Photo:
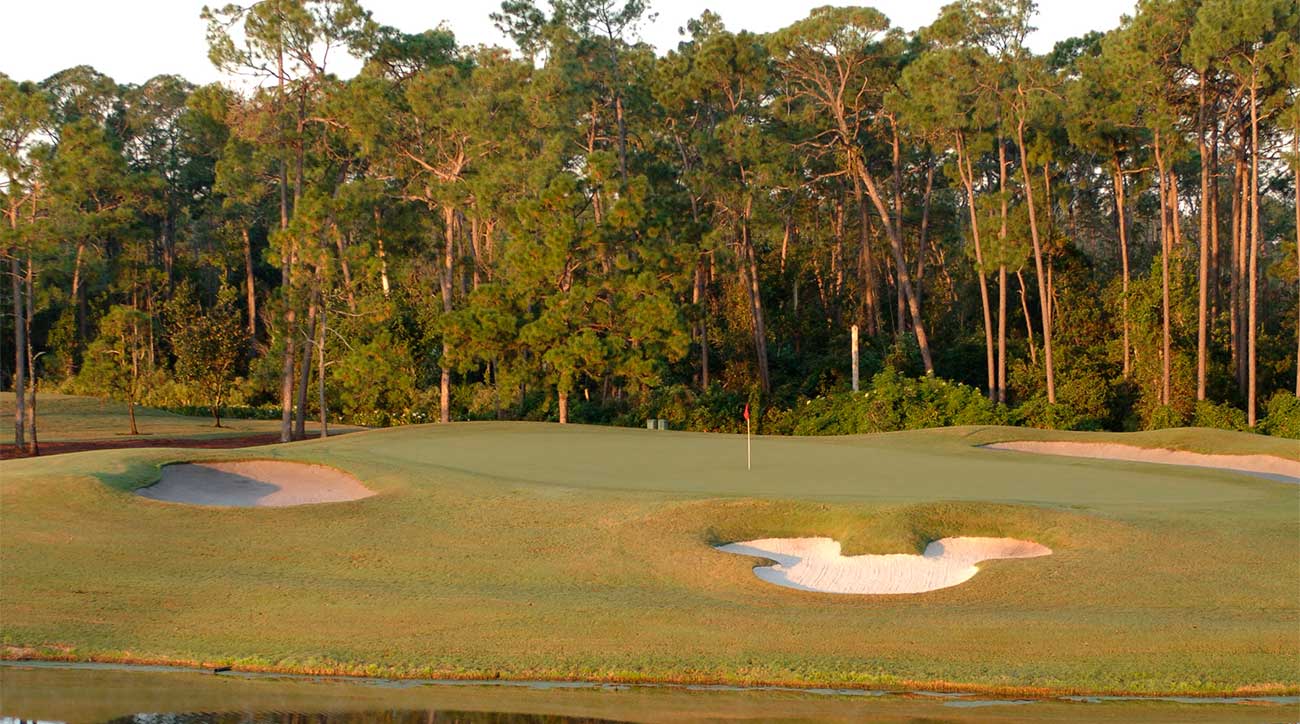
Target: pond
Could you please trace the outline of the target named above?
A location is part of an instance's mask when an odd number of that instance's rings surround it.
[[[407,722],[584,723],[619,721],[854,721],[927,723],[1100,721],[1107,722],[1282,722],[1300,719],[1300,697],[1263,697],[1212,700],[1050,699],[997,699],[975,695],[847,690],[744,689],[733,687],[635,686],[553,682],[438,682],[269,675],[234,672],[214,673],[168,667],[0,662],[0,722],[137,722],[141,724],[188,724],[201,722],[357,724],[375,722],[402,724]]]

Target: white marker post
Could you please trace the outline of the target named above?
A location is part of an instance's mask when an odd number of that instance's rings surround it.
[[[749,406],[747,402],[746,404],[743,415],[746,422],[747,446],[747,470],[752,470],[751,441],[751,432]]]
[[[857,324],[851,327],[852,382],[852,392],[859,392],[859,332]]]

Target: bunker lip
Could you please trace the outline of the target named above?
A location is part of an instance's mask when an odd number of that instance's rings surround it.
[[[321,465],[273,460],[247,460],[226,462],[177,463],[164,466],[158,483],[135,490],[136,495],[156,500],[193,505],[221,507],[281,507],[356,500],[376,494],[350,474]]]
[[[780,586],[814,592],[844,594],[898,594],[921,593],[959,585],[979,573],[978,563],[985,560],[1038,557],[1052,554],[1050,549],[1035,542],[1009,538],[967,537],[950,537],[930,542],[923,554],[896,554],[843,556],[839,542],[825,537],[761,539],[716,546],[719,551],[774,560],[774,565],[754,567],[754,573],[760,580]]]
[[[1094,459],[1203,467],[1254,475],[1283,482],[1300,483],[1300,462],[1272,455],[1256,454],[1213,454],[1158,448],[1148,448],[1116,443],[1053,441],[1009,441],[983,445],[988,449]]]

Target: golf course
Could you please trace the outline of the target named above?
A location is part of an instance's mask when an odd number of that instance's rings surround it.
[[[1083,458],[989,449],[984,445],[1025,440],[1105,443],[1164,450],[1271,457],[1283,466],[1300,464],[1296,441],[1188,428],[1144,433],[1063,433],[1003,427],[962,427],[859,436],[753,438],[753,470],[745,470],[745,437],[732,435],[518,422],[410,426],[353,433],[329,439],[233,450],[154,448],[100,450],[0,462],[0,565],[4,658],[233,667],[237,670],[433,679],[577,680],[967,691],[995,694],[1292,695],[1300,691],[1300,555],[1300,488],[1293,480],[1203,467]],[[968,581],[923,593],[849,596],[773,585],[754,574],[772,560],[717,551],[715,546],[763,538],[832,538],[847,556],[923,553],[931,543],[953,537],[1011,538],[1049,549],[1050,555],[981,562]],[[354,500],[301,505],[194,505],[144,497],[171,464],[254,462],[320,465],[364,487]]]

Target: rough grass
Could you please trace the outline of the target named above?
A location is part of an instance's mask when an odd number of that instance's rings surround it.
[[[1203,469],[984,451],[973,444],[1019,437],[1007,428],[965,428],[840,438],[760,438],[754,442],[754,471],[744,471],[744,437],[521,423],[479,423],[399,428],[246,451],[110,450],[0,463],[0,618],[9,654],[110,660],[230,663],[251,669],[426,677],[494,677],[975,689],[1027,693],[1279,693],[1300,691],[1300,555],[1300,486]],[[986,562],[975,579],[955,588],[906,596],[832,596],[769,586],[752,576],[754,561],[712,551],[711,543],[785,535],[833,535],[849,554],[920,551],[928,540],[953,535],[1005,535],[1034,539],[1055,549],[1049,558]],[[250,457],[318,462],[352,472],[380,494],[364,501],[280,509],[208,509],[150,501],[128,492],[157,478],[160,463]],[[1120,441],[1228,452],[1289,453],[1285,441],[1259,449],[1259,437],[1192,433],[1185,438],[1121,437]]]
[[[192,437],[197,438],[224,437],[279,431],[280,420],[261,420],[222,418],[222,428],[215,428],[211,416],[186,416],[151,408],[137,406],[135,411],[139,436],[129,435],[129,423],[126,403],[112,400],[41,392],[37,397],[38,438],[42,441],[73,441]],[[13,421],[16,401],[13,392],[0,393],[0,419],[6,422],[3,442],[11,445],[14,441]]]

